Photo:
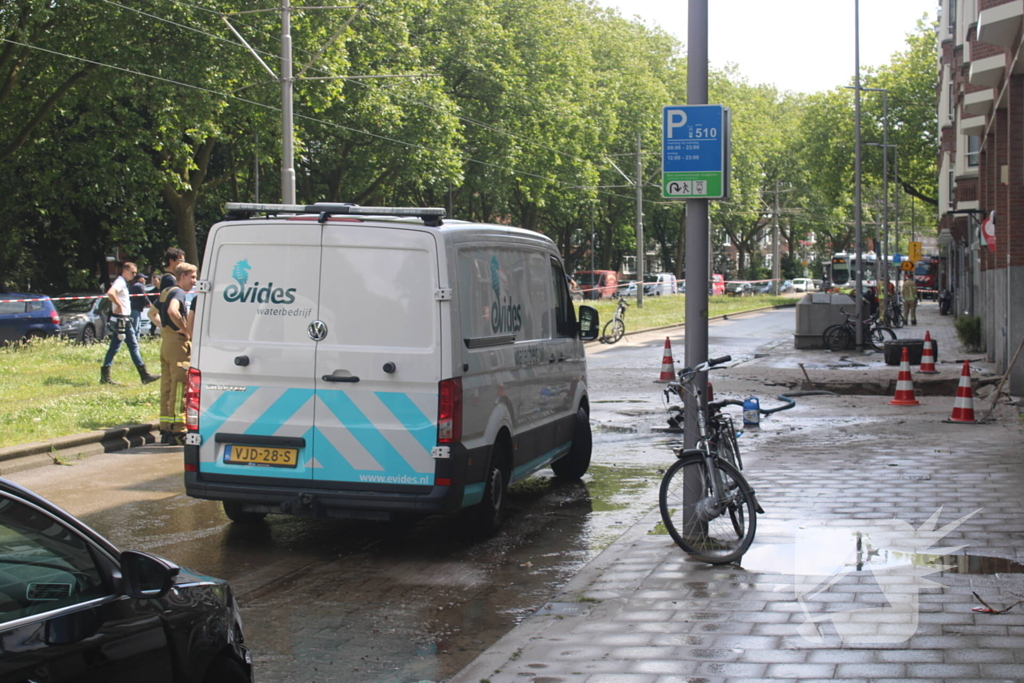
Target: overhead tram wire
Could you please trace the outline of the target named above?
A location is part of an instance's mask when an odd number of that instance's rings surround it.
[[[525,143],[531,146],[546,150],[578,162],[595,163],[594,160],[582,158],[508,131],[498,126],[456,114],[455,118],[464,123],[506,136],[514,140]],[[452,114],[430,103],[396,93],[390,93],[397,99],[448,115]],[[317,72],[364,87],[370,87],[361,77],[341,76],[333,73],[321,67],[312,67]],[[167,0],[171,2],[220,16],[224,13],[181,0]],[[125,6],[110,0],[102,0],[110,4],[118,6],[130,11],[135,11],[146,16],[175,25],[179,25],[172,21]],[[190,27],[184,27],[213,38],[238,45],[235,41]],[[384,35],[388,33],[368,11],[365,15]],[[278,54],[253,48],[256,52],[275,59],[280,59]],[[310,56],[311,51],[296,48],[297,52]],[[277,36],[271,36],[272,39],[277,40]],[[487,76],[486,72],[477,72]]]
[[[280,107],[259,102],[228,93],[155,75],[145,73],[125,67],[114,65],[56,51],[0,36],[0,41],[60,57],[122,72],[136,77],[147,78],[180,87],[196,90],[279,113]],[[371,137],[439,155],[447,153],[421,145],[400,140],[376,133],[358,129],[335,122],[296,113],[295,117],[351,132]],[[540,179],[572,189],[582,189],[588,187],[574,184],[548,176],[544,176],[511,167],[499,165],[463,155],[458,155],[461,161],[477,164],[519,175]],[[633,198],[607,192],[601,192],[597,194],[624,199]]]

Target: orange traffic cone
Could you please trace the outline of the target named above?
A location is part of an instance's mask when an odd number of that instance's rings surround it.
[[[965,360],[963,366],[952,413],[949,422],[966,423],[976,423],[973,406],[973,395],[971,381],[969,360]]]
[[[659,378],[655,381],[658,383],[666,383],[676,381],[676,377],[671,350],[670,339],[666,337],[663,356],[661,372]]]
[[[933,346],[929,331],[926,331],[926,335],[923,347],[921,363],[918,371],[925,374],[939,374],[935,366]]]
[[[890,405],[895,405],[908,406],[920,404],[915,397],[911,376],[909,364],[909,354],[908,347],[903,347],[897,384],[894,399],[890,401]]]

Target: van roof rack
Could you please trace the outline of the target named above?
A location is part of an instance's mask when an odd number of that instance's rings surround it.
[[[422,219],[425,225],[432,227],[439,227],[446,214],[445,208],[429,207],[377,207],[363,206],[347,203],[336,203],[320,202],[308,205],[229,202],[225,204],[225,210],[230,218],[247,218],[259,214],[277,215],[282,214],[320,214],[321,222],[333,215],[413,217]]]

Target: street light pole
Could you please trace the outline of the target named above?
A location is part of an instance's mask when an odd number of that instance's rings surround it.
[[[282,204],[296,204],[294,157],[293,80],[293,62],[290,19],[291,13],[290,0],[282,0],[281,73],[282,105],[282,163],[281,170]]]
[[[855,253],[856,261],[855,298],[856,318],[858,322],[855,328],[856,348],[858,352],[863,350],[864,343],[863,332],[863,325],[859,322],[863,316],[862,291],[863,276],[862,267],[862,227],[861,186],[862,180],[861,157],[861,95],[859,43],[859,0],[854,0],[855,8],[855,208]]]

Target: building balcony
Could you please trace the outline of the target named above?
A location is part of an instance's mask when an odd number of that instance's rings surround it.
[[[965,94],[963,100],[962,111],[965,116],[975,116],[988,114],[992,106],[995,95],[995,91],[992,87],[982,90]]]
[[[1024,0],[1013,0],[1013,1],[985,9],[979,13],[977,26],[978,40],[1010,50],[1014,44],[1024,16]]]
[[[984,134],[987,121],[987,116],[974,116],[960,119],[959,124],[960,134],[965,136],[976,135],[980,136]]]
[[[994,88],[1001,86],[1004,73],[1006,69],[1006,54],[1000,54],[981,59],[971,63],[970,67],[968,80],[973,85]]]

